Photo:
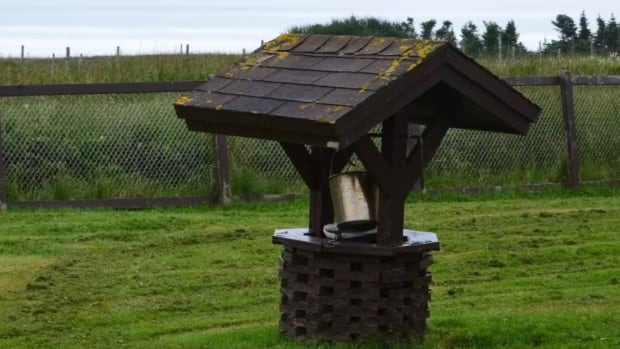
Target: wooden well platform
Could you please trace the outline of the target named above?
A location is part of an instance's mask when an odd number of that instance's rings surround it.
[[[429,251],[440,249],[436,234],[403,230],[403,244],[388,247],[369,242],[338,241],[310,236],[307,229],[276,229],[273,238],[274,243],[284,245],[280,265],[281,292],[280,307],[281,311],[280,328],[282,333],[292,337],[344,341],[352,341],[362,338],[373,338],[393,340],[420,338],[424,335],[429,314],[428,303],[430,299],[429,285],[432,277],[428,269],[433,260]]]

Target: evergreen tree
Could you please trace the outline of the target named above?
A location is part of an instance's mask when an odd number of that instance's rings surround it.
[[[605,41],[607,47],[610,52],[618,52],[620,48],[620,28],[619,28],[614,15],[612,13],[611,17],[606,26],[606,30]]]
[[[579,31],[577,37],[575,48],[575,52],[587,54],[590,50],[590,43],[592,39],[592,33],[588,26],[589,24],[584,11],[582,11],[579,21]]]
[[[477,31],[477,26],[470,21],[465,23],[461,29],[461,35],[460,48],[466,53],[472,56],[477,56],[481,54],[483,50],[483,46],[482,41]]]
[[[596,18],[597,24],[597,29],[596,33],[594,37],[594,44],[597,51],[597,52],[601,53],[606,52],[606,42],[607,30],[605,21],[602,19],[600,15]]]
[[[454,45],[456,45],[456,37],[454,32],[452,28],[452,22],[448,20],[445,20],[440,28],[435,32],[435,36],[437,39],[444,40]]]
[[[515,22],[511,19],[506,25],[504,29],[501,33],[502,45],[505,48],[509,48],[518,46],[519,35],[517,32]]]
[[[400,24],[403,32],[406,33],[407,37],[412,38],[417,38],[417,34],[415,29],[414,20],[412,17],[407,17],[406,21],[405,21]]]
[[[411,33],[399,23],[382,20],[373,17],[359,18],[352,16],[345,19],[335,19],[327,24],[316,24],[298,27],[289,28],[289,32],[300,34],[323,34],[346,35],[386,36],[391,37],[409,37]]]
[[[429,20],[421,23],[421,37],[424,39],[431,39],[433,38],[433,34],[434,28],[436,24],[436,20],[432,19]]]
[[[551,23],[555,26],[556,31],[560,34],[560,41],[553,41],[551,45],[552,45],[554,49],[561,49],[562,52],[571,52],[573,51],[577,36],[577,29],[576,25],[574,21],[570,16],[564,14],[560,14],[556,16],[556,19]]]
[[[519,40],[520,35],[517,31],[515,22],[511,19],[506,25],[504,29],[501,33],[501,38],[503,51],[508,54],[514,50],[517,52],[527,52],[527,50],[523,44]]]
[[[495,22],[491,21],[487,22],[483,21],[485,27],[485,31],[482,35],[482,39],[485,52],[488,54],[494,54],[498,53],[499,43],[500,36],[502,31],[501,27]]]

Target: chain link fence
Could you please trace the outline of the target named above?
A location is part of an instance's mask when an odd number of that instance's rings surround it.
[[[520,185],[546,183],[561,183],[566,181],[566,142],[559,86],[519,86],[518,90],[542,108],[538,122],[534,123],[526,136],[478,131],[455,129],[449,131],[425,173],[425,186],[437,188],[454,188],[468,186]],[[582,164],[582,179],[586,181],[620,179],[620,86],[577,86],[574,91],[579,152]],[[249,171],[257,180],[274,179],[281,184],[294,184],[301,183],[296,172],[276,142],[232,137],[228,140],[234,162],[232,171]],[[354,156],[347,169],[360,169],[361,166]]]
[[[542,108],[539,120],[534,123],[526,136],[478,131],[453,129],[449,131],[426,172],[426,185],[437,187],[486,186],[505,184],[513,185],[562,181],[565,171],[565,140],[561,104],[560,91],[557,86],[528,86],[519,88],[522,93]]]
[[[580,158],[581,176],[583,180],[620,179],[620,85],[612,86],[598,86],[574,86],[577,140]]]
[[[180,93],[139,93],[129,94],[17,97],[0,98],[5,159],[6,190],[9,201],[94,198],[165,197],[210,195],[215,185],[214,170],[215,163],[212,136],[188,131],[183,121],[177,118],[171,104]],[[525,86],[518,88],[529,98],[543,108],[540,119],[525,136],[454,129],[450,130],[426,172],[425,185],[434,188],[563,182],[566,176],[566,149],[559,86]],[[577,135],[583,180],[620,179],[620,86],[578,86],[574,87]],[[304,185],[277,142],[228,136],[232,191],[239,195],[305,191]],[[353,157],[351,168],[359,167]]]
[[[8,201],[132,197],[158,197],[208,194],[213,184],[213,156],[211,136],[188,131],[183,121],[176,118],[171,102],[179,93],[149,93],[145,94],[128,94],[12,97],[0,99],[0,107],[3,113],[3,137],[5,158],[6,188]]]

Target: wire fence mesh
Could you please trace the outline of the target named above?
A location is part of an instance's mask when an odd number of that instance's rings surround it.
[[[59,199],[174,196],[187,194],[198,195],[206,193],[210,190],[213,180],[213,154],[210,136],[187,131],[184,122],[176,118],[171,102],[179,93],[151,93],[147,94],[131,94],[64,96],[13,97],[0,99],[3,114],[5,162],[8,198],[13,201]]]
[[[582,179],[587,180],[612,179],[620,179],[620,86],[576,86],[574,91],[575,99],[577,141],[579,149],[581,173]]]
[[[561,181],[563,174],[565,143],[560,94],[559,88],[555,86],[543,86],[531,87],[519,87],[523,94],[542,108],[539,120],[533,124],[527,136],[454,129],[450,130],[426,172],[426,185],[443,187],[448,186],[483,186],[505,184],[523,184]]]
[[[76,96],[14,97],[0,98],[5,159],[6,189],[10,201],[61,199],[139,197],[171,197],[187,195],[209,195],[214,187],[214,154],[212,136],[188,131],[183,122],[176,118],[171,102],[179,93],[144,93]],[[528,86],[519,88],[527,97],[542,107],[541,117],[525,137],[513,135],[454,129],[450,130],[426,172],[425,181],[427,186],[439,188],[451,187],[562,182],[566,178],[565,140],[559,86]],[[577,132],[583,180],[620,179],[620,86],[576,86],[574,90]],[[227,137],[232,176],[231,185],[234,194],[249,194],[299,192],[304,190],[303,183],[277,142],[237,137]],[[353,158],[350,168],[359,167]]]

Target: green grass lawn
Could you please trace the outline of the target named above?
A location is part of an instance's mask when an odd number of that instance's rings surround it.
[[[298,343],[278,336],[278,257],[281,246],[271,244],[272,229],[306,225],[307,201],[303,201],[263,204],[238,204],[228,208],[200,208],[135,211],[87,210],[33,211],[11,211],[0,213],[0,348],[348,348],[344,345]],[[413,197],[406,206],[406,227],[437,232],[443,249],[434,256],[430,327],[424,342],[416,348],[527,348],[536,346],[548,348],[620,348],[620,189],[584,189],[573,193],[559,191],[536,194],[523,193],[479,196]],[[384,348],[380,343],[358,347]]]

